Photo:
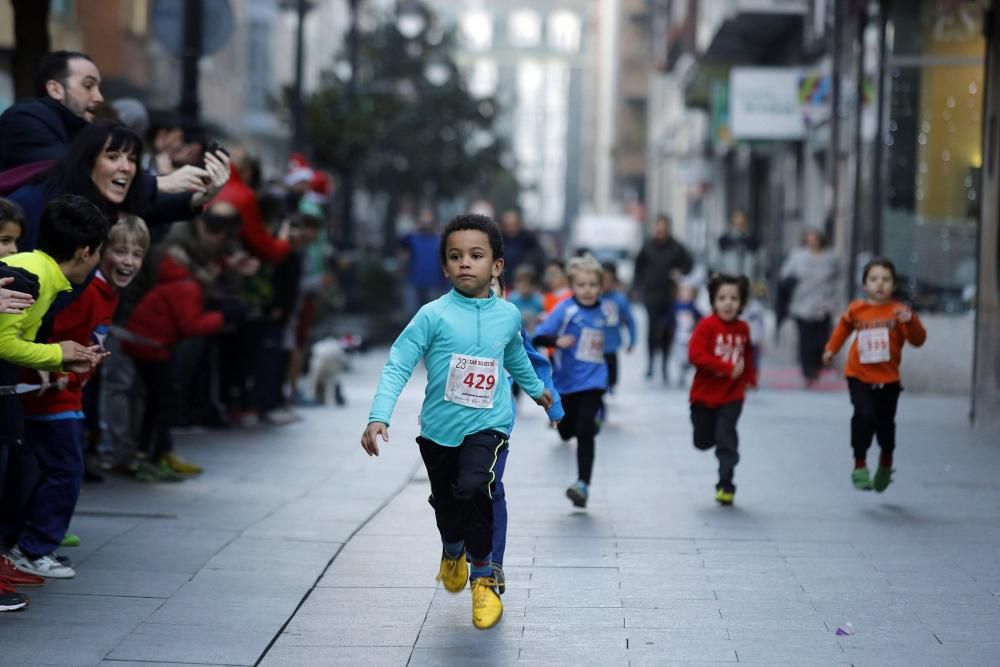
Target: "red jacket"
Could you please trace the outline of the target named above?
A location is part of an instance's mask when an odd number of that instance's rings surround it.
[[[123,347],[128,354],[140,360],[161,361],[169,359],[171,353],[170,348],[182,338],[210,335],[220,330],[224,322],[221,312],[205,312],[204,307],[204,291],[202,285],[182,259],[168,251],[163,258],[157,271],[157,281],[154,287],[142,297],[129,319],[127,327],[129,331],[155,343],[159,346],[146,345],[133,341],[123,341]]]
[[[284,260],[291,251],[288,242],[272,235],[263,222],[255,192],[242,181],[236,169],[231,167],[231,176],[214,201],[231,203],[238,210],[241,217],[241,238],[248,251],[264,262],[275,264]]]
[[[695,366],[696,371],[690,394],[690,402],[715,407],[744,398],[744,390],[747,385],[756,386],[756,373],[754,369],[749,327],[744,321],[736,320],[726,323],[714,313],[700,321],[693,331],[689,343],[689,360]],[[744,372],[737,378],[731,378],[735,363],[741,359],[744,363]]]
[[[103,345],[119,301],[119,292],[109,284],[99,271],[80,296],[58,314],[54,321],[49,341],[56,342],[71,340],[87,346],[95,344]],[[21,395],[24,414],[29,417],[82,411],[82,390],[92,373],[68,373],[68,385],[64,391],[50,390],[39,396],[35,394]],[[40,380],[36,372],[25,370],[24,382],[36,383]],[[63,373],[52,373],[49,380],[54,383]]]

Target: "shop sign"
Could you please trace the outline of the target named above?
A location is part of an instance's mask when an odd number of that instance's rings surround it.
[[[800,85],[803,72],[797,68],[771,68],[737,67],[730,70],[730,84],[729,97],[730,105],[729,124],[732,138],[738,140],[801,140],[805,134],[805,120],[800,99]]]

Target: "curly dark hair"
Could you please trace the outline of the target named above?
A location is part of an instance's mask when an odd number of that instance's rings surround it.
[[[445,227],[441,235],[439,250],[440,261],[442,265],[446,264],[446,246],[449,236],[455,232],[467,230],[481,231],[488,237],[493,260],[502,259],[504,250],[502,234],[496,222],[487,216],[476,214],[461,214],[451,219]]]

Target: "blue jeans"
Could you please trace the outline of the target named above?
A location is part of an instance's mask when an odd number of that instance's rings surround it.
[[[493,532],[492,561],[502,566],[506,542],[507,528],[508,519],[504,485],[502,480],[509,449],[505,447],[499,454],[494,468],[495,478],[495,488],[493,492]]]
[[[47,421],[26,419],[25,424],[26,445],[34,453],[39,467],[40,477],[32,492],[24,513],[23,527],[16,543],[25,554],[35,557],[51,554],[58,548],[69,526],[79,497],[84,471],[83,449],[84,419],[63,419]]]

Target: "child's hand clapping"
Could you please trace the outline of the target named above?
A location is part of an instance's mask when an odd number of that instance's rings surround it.
[[[369,423],[362,435],[361,440],[362,447],[369,456],[379,456],[379,451],[377,437],[380,436],[385,442],[389,441],[388,427],[385,423],[374,421]]]
[[[897,310],[895,314],[898,321],[902,323],[907,323],[911,321],[912,317],[912,311],[908,308],[902,308],[904,309]]]
[[[566,349],[570,348],[574,345],[576,340],[574,336],[569,334],[564,334],[566,335],[559,336],[556,341],[556,346],[561,349]]]

